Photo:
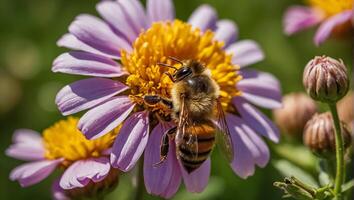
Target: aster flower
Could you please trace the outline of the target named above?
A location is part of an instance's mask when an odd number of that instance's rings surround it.
[[[290,35],[307,28],[320,24],[314,38],[314,43],[319,46],[322,43],[330,36],[335,33],[352,32],[353,29],[351,24],[351,20],[353,16],[353,0],[307,0],[309,6],[292,6],[286,11],[284,19],[284,30],[286,34]]]
[[[46,178],[56,169],[64,169],[63,174],[53,184],[53,195],[54,199],[66,199],[84,197],[97,195],[98,189],[103,190],[109,189],[116,185],[118,178],[118,170],[111,168],[109,157],[110,149],[119,129],[107,133],[106,135],[95,140],[87,140],[77,129],[77,125],[78,119],[70,117],[66,120],[61,120],[43,131],[43,137],[35,131],[27,129],[22,129],[16,130],[13,136],[13,144],[6,150],[6,154],[11,157],[29,162],[21,165],[12,170],[10,174],[10,179],[14,181],[18,181],[22,187],[30,186],[39,182]]]
[[[113,146],[111,157],[111,165],[125,172],[132,169],[144,152],[144,179],[147,192],[164,197],[170,197],[174,195],[183,179],[188,191],[201,192],[207,184],[210,172],[210,160],[205,161],[199,168],[189,174],[179,165],[175,152],[175,144],[171,143],[166,161],[157,167],[152,166],[160,160],[159,148],[162,135],[169,128],[176,125],[171,122],[161,120],[170,117],[171,111],[161,106],[147,107],[142,100],[143,95],[155,94],[169,99],[172,82],[165,72],[172,73],[172,69],[161,67],[157,63],[175,64],[167,57],[172,56],[181,60],[193,59],[202,63],[211,71],[211,76],[220,87],[220,96],[223,107],[227,113],[226,118],[231,134],[235,156],[231,165],[236,174],[243,178],[253,175],[256,166],[264,167],[269,159],[269,149],[261,137],[264,136],[277,143],[279,139],[279,132],[273,123],[252,104],[271,109],[281,107],[281,98],[278,80],[269,74],[245,68],[249,65],[264,59],[263,53],[255,41],[247,40],[237,41],[237,27],[231,20],[218,20],[215,10],[208,5],[203,5],[196,9],[186,23],[175,18],[172,0],[148,0],[146,11],[138,0],[120,0],[99,2],[96,7],[103,20],[89,14],[79,15],[69,27],[69,32],[58,41],[58,45],[74,50],[60,55],[54,62],[52,70],[56,72],[84,75],[94,77],[78,81],[64,87],[57,95],[56,102],[60,110],[65,116],[89,109],[80,119],[78,127],[88,139],[95,139],[105,134],[122,123],[122,128]],[[160,120],[156,118],[155,113],[159,116]]]

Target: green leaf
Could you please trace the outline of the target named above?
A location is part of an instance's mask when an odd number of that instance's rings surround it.
[[[319,178],[319,182],[321,186],[324,186],[331,185],[331,184],[333,181],[335,174],[335,166],[333,166],[335,163],[335,161],[323,159],[321,159],[318,164]]]
[[[326,172],[322,171],[319,173],[319,181],[321,186],[323,186],[331,184],[331,180],[329,176]]]
[[[286,160],[278,160],[273,162],[274,167],[284,176],[287,177],[293,176],[298,178],[299,179],[303,182],[312,186],[313,187],[318,187],[318,185],[314,178],[307,172],[296,166],[290,162]]]
[[[282,145],[278,145],[274,146],[274,151],[283,159],[287,160],[301,168],[312,173],[316,173],[316,164],[317,159],[308,149],[303,146],[294,145],[288,144],[280,144]]]
[[[354,179],[351,180],[346,183],[342,185],[342,191],[345,192],[349,190],[354,187]]]

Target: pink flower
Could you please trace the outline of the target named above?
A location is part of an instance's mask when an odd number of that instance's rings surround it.
[[[64,168],[65,170],[61,177],[53,184],[57,184],[56,189],[53,193],[55,199],[65,199],[78,197],[70,190],[86,190],[88,186],[93,187],[97,187],[101,182],[107,184],[106,177],[118,179],[118,175],[117,170],[111,168],[109,160],[109,146],[111,145],[116,134],[112,133],[95,141],[87,141],[76,128],[78,119],[70,118],[67,120],[60,121],[53,126],[45,130],[42,138],[38,132],[27,129],[20,129],[16,131],[13,136],[13,143],[6,151],[7,155],[21,160],[30,161],[21,165],[12,170],[10,174],[10,179],[14,181],[18,181],[22,187],[28,187],[41,181],[50,175],[56,168]],[[58,190],[61,194],[61,197],[58,196]]]
[[[207,184],[210,172],[210,159],[190,175],[178,164],[175,152],[175,143],[171,143],[167,160],[158,167],[152,167],[159,159],[159,146],[163,133],[174,123],[161,121],[154,127],[149,123],[151,111],[138,98],[152,93],[168,97],[172,83],[164,73],[166,69],[158,66],[159,62],[170,62],[166,56],[173,56],[183,59],[194,59],[205,63],[215,81],[219,84],[224,104],[233,107],[237,112],[229,112],[226,117],[234,148],[234,157],[231,167],[240,177],[246,178],[254,173],[255,166],[264,167],[269,159],[269,150],[261,135],[275,142],[279,141],[279,131],[271,121],[253,105],[271,109],[281,107],[281,98],[279,82],[271,74],[245,68],[263,59],[264,55],[257,43],[251,40],[237,41],[237,27],[233,22],[224,19],[218,20],[216,11],[208,5],[202,5],[194,11],[187,23],[175,19],[172,0],[148,0],[146,12],[138,0],[120,0],[118,1],[102,1],[97,5],[97,9],[103,20],[91,15],[79,15],[69,27],[69,32],[58,41],[58,45],[75,50],[61,55],[54,62],[52,70],[56,72],[84,75],[94,77],[78,81],[64,87],[57,95],[56,102],[60,111],[65,115],[73,114],[84,110],[88,110],[80,119],[78,127],[88,139],[100,137],[122,123],[122,127],[113,147],[111,157],[112,166],[123,171],[130,171],[144,152],[144,176],[146,188],[149,193],[167,198],[174,195],[183,179],[188,192],[201,192]],[[162,108],[158,108],[159,113],[167,113]]]
[[[285,12],[284,21],[284,32],[289,35],[296,33],[304,29],[320,24],[314,38],[314,44],[319,45],[325,41],[332,34],[336,32],[342,32],[347,30],[351,31],[352,29],[350,22],[353,15],[353,0],[309,0],[309,6],[292,6]]]

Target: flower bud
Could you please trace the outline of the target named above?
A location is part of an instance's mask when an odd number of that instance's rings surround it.
[[[310,148],[310,150],[320,157],[327,158],[331,158],[335,156],[335,129],[333,123],[332,116],[329,112],[319,114],[315,114],[307,123],[304,129],[303,141],[306,146]],[[344,145],[344,148],[347,149],[351,146],[351,136],[349,131],[345,124],[341,121],[341,126]]]
[[[314,99],[326,103],[335,103],[340,99],[347,93],[349,86],[349,81],[346,68],[342,60],[339,61],[330,57],[322,56],[316,56],[315,58],[309,61],[304,70],[303,77],[303,82],[305,89],[310,96]]]
[[[283,190],[285,194],[285,196],[290,196],[295,199],[298,200],[311,200],[315,199],[316,193],[316,189],[306,184],[301,182],[301,181],[294,177],[286,177],[284,180],[284,182],[274,182],[273,185]]]
[[[343,99],[338,102],[337,106],[339,117],[339,118],[347,124],[348,124],[350,129],[351,129],[352,133],[354,132],[354,106],[353,108],[354,101],[354,97],[353,92],[350,92],[350,94],[346,95]]]
[[[315,102],[309,97],[305,94],[300,92],[291,93],[283,97],[282,104],[283,102],[283,107],[280,109],[273,110],[273,114],[275,122],[282,131],[284,133],[288,134],[292,136],[302,136],[303,130],[306,123],[317,111],[317,107]]]

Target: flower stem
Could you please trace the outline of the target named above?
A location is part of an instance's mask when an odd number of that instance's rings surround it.
[[[336,197],[337,200],[341,200],[343,199],[342,195],[341,190],[342,185],[345,178],[345,174],[344,151],[343,138],[342,136],[340,122],[337,111],[336,105],[335,103],[333,104],[329,104],[330,109],[332,114],[333,121],[335,128],[335,133],[336,153],[336,171],[335,186],[334,190]]]
[[[139,161],[138,163],[137,180],[136,190],[134,200],[142,200],[144,195],[144,185],[143,168],[143,156],[142,156]]]

